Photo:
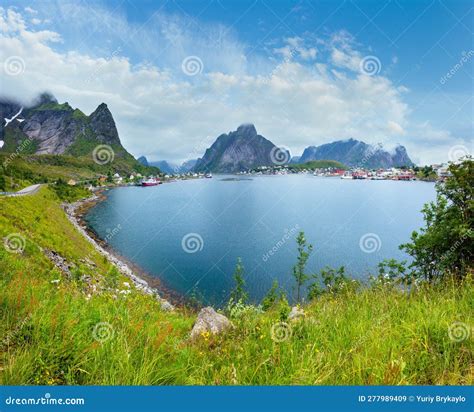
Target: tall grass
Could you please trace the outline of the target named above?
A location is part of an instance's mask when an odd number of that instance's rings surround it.
[[[265,313],[251,306],[233,316],[234,330],[219,336],[206,335],[193,342],[188,337],[197,314],[183,309],[164,313],[155,299],[132,290],[131,294],[122,294],[112,289],[88,297],[80,277],[67,280],[44,255],[44,249],[53,249],[78,266],[78,271],[92,277],[100,288],[105,285],[110,266],[75,230],[65,217],[54,194],[44,187],[37,195],[31,197],[0,199],[0,237],[19,232],[27,241],[23,253],[15,254],[0,247],[0,317],[0,351],[1,383],[6,385],[23,384],[143,384],[403,384],[474,384],[474,335],[455,341],[448,334],[454,322],[461,322],[469,328],[474,326],[474,291],[472,279],[466,279],[463,284],[448,284],[415,288],[409,293],[390,287],[372,287],[357,291],[349,289],[339,294],[325,294],[304,308],[306,315],[302,321],[293,322],[282,319],[279,303]],[[86,256],[97,265],[92,269],[80,261]],[[275,339],[276,328],[282,328],[284,339]],[[120,278],[117,289],[125,291],[124,279]]]

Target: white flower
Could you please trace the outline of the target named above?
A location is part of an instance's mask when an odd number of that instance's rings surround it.
[[[54,279],[53,281],[52,279],[50,283],[55,284],[59,284],[60,280],[61,279]]]

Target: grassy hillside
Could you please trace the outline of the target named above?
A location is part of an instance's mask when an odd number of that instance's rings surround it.
[[[343,170],[348,169],[345,165],[337,161],[331,160],[314,160],[316,161],[311,161],[301,164],[289,164],[287,167],[294,170],[301,170],[305,169],[307,170],[324,169],[328,168],[343,169]]]
[[[5,180],[7,190],[16,190],[24,187],[30,184],[56,181],[58,178],[66,181],[73,179],[77,181],[81,181],[95,179],[99,176],[117,172],[123,176],[127,176],[133,171],[138,172],[144,175],[161,173],[158,168],[144,166],[137,162],[134,158],[129,155],[124,158],[117,157],[110,163],[103,165],[96,164],[91,156],[84,156],[80,157],[69,155],[31,155],[8,153],[0,153],[0,174]]]
[[[284,301],[265,311],[251,306],[236,308],[231,315],[235,330],[220,336],[204,336],[194,343],[188,339],[196,314],[184,309],[164,313],[156,300],[135,290],[81,236],[68,221],[54,193],[43,187],[35,196],[16,198],[0,198],[0,238],[14,235],[24,247],[23,253],[14,253],[0,246],[0,333],[2,337],[0,351],[0,384],[7,384],[280,384],[474,384],[474,338],[453,342],[447,333],[454,321],[474,326],[474,290],[471,278],[458,285],[448,284],[415,288],[409,294],[389,286],[375,286],[359,291],[349,288],[337,293],[326,293],[305,308],[306,316],[300,323],[287,321],[288,308]],[[69,280],[44,254],[52,249],[73,265]],[[279,342],[272,339],[272,327],[288,331],[287,339]]]

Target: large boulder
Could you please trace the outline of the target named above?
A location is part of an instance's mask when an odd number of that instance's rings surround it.
[[[211,307],[207,307],[202,309],[199,313],[196,321],[191,332],[191,339],[195,339],[205,335],[209,333],[215,335],[223,332],[231,328],[232,324],[228,318],[223,315],[218,313]]]

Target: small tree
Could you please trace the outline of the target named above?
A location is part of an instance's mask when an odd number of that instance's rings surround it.
[[[237,261],[236,267],[233,276],[235,282],[235,286],[230,295],[231,300],[235,303],[239,302],[244,303],[248,301],[248,295],[246,291],[246,286],[245,281],[243,276],[244,272],[244,267],[243,267],[241,258],[239,257]]]
[[[266,311],[267,310],[271,308],[280,297],[281,299],[281,293],[278,292],[279,286],[278,281],[274,280],[271,288],[263,299],[262,302],[262,309]]]
[[[449,166],[450,175],[445,181],[438,184],[436,201],[426,204],[423,209],[425,225],[419,232],[413,231],[411,238],[411,243],[404,244],[399,247],[413,257],[411,276],[425,279],[431,281],[449,273],[459,278],[464,277],[473,268],[474,252],[474,163],[470,157],[463,161]]]
[[[297,264],[293,268],[293,275],[296,281],[297,302],[301,302],[300,301],[301,288],[310,277],[305,273],[305,267],[308,259],[313,248],[312,244],[307,244],[305,237],[304,232],[300,231],[297,237],[298,253]]]

